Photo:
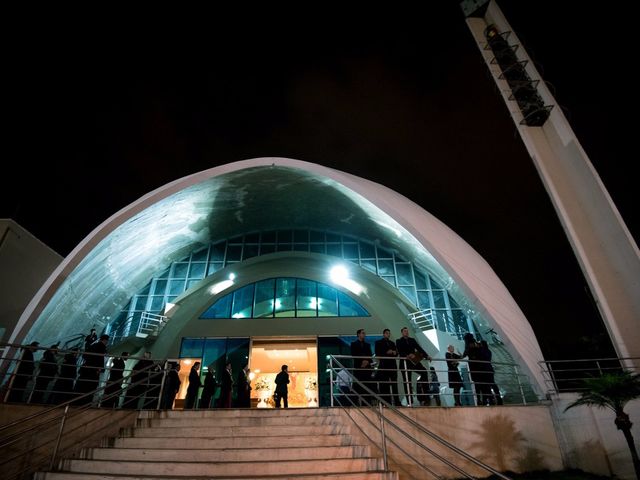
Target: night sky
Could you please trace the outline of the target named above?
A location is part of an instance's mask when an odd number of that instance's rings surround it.
[[[123,21],[107,26],[30,21],[5,49],[5,149],[0,217],[11,217],[59,253],[66,256],[95,226],[144,194],[174,179],[222,164],[255,157],[282,156],[322,164],[378,182],[405,195],[451,227],[489,262],[529,318],[547,359],[613,355],[591,295],[547,195],[455,2],[436,1],[354,14],[307,10],[283,12],[279,20],[192,13],[196,19],[138,23]],[[632,60],[631,19],[624,11],[602,11],[576,1],[501,1],[500,6],[540,70],[591,159],[637,241],[640,231],[636,201],[631,125],[636,124],[630,64]]]

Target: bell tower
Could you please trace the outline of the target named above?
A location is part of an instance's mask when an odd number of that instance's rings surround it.
[[[498,6],[494,0],[465,0],[461,4],[467,23],[546,189],[581,267],[619,357],[640,357],[640,251],[606,189],[560,108],[554,108],[555,100]]]

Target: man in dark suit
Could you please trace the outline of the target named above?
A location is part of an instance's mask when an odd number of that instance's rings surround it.
[[[364,341],[366,334],[364,329],[359,329],[357,332],[358,339],[351,343],[351,355],[353,357],[353,363],[354,367],[353,376],[361,383],[353,382],[353,390],[361,395],[368,395],[364,389],[362,383],[375,392],[375,388],[371,380],[371,362],[372,352],[370,344]]]
[[[396,360],[391,358],[384,358],[379,360],[378,368],[376,376],[378,382],[378,388],[381,398],[391,404],[392,402],[396,406],[400,406],[400,401],[398,396],[397,377],[397,367]],[[377,358],[382,357],[397,357],[398,353],[396,345],[390,338],[390,329],[383,329],[383,338],[375,342],[375,354]]]
[[[401,328],[401,337],[396,343],[399,356],[407,358],[402,360],[405,391],[407,393],[408,405],[411,405],[412,385],[412,372],[416,372],[419,376],[417,383],[417,395],[419,403],[426,403],[428,399],[429,385],[429,372],[421,363],[422,358],[431,361],[431,357],[420,346],[414,338],[409,337],[408,327]]]

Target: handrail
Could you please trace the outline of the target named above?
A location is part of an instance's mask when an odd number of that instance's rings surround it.
[[[603,357],[605,358],[556,360],[545,360],[538,362],[540,366],[542,375],[547,388],[547,394],[558,394],[562,392],[579,392],[585,389],[583,380],[603,375],[608,372],[618,372],[625,370],[637,373],[640,371],[640,357]]]
[[[367,398],[371,398],[385,406],[390,411],[422,433],[434,440],[442,446],[459,455],[484,470],[504,480],[512,480],[506,476],[434,433],[412,419],[374,392],[363,382],[351,374],[351,380],[357,384],[367,395],[362,395],[356,391],[355,392],[360,404],[361,400],[378,416],[384,418],[384,412],[373,409],[371,404]],[[392,422],[387,419],[387,423],[392,427],[425,451],[467,478],[474,478],[462,470],[462,469],[405,432]],[[341,368],[349,371],[336,357],[349,358],[358,358],[343,355],[339,356],[329,355],[330,362],[329,367],[332,374]],[[388,439],[405,454],[414,461],[417,461],[410,455],[392,439]],[[433,472],[420,462],[416,462],[419,467],[427,471],[438,478]],[[356,406],[351,396],[347,396],[352,406]],[[382,441],[383,447],[386,451],[385,442]],[[334,366],[334,362],[338,366],[337,370]],[[381,357],[384,358],[398,358],[396,357]],[[369,421],[375,428],[375,424]],[[381,437],[385,432],[381,431]],[[333,397],[333,387],[331,393]]]
[[[494,393],[502,398],[507,394],[512,395],[509,404],[515,405],[513,398],[519,397],[522,405],[530,404],[535,395],[534,402],[538,402],[542,399],[536,395],[527,375],[520,372],[517,364],[512,362],[490,361],[465,358],[455,360],[460,364],[468,364],[467,372],[471,371],[473,365],[477,366],[481,364],[490,365],[485,371],[492,370],[495,375],[503,377],[493,382],[468,378],[466,382],[463,373],[463,386],[473,388],[477,386],[483,386],[493,388],[497,388],[496,382],[500,384],[500,391]],[[411,361],[406,357],[391,357],[375,356],[371,357],[365,356],[361,357],[346,355],[330,355],[335,359],[355,359],[360,358],[371,359],[373,370],[380,372],[396,372],[399,368],[379,368],[379,360],[398,360],[403,363]],[[448,375],[447,358],[432,357],[430,363],[435,364],[434,370],[437,374]],[[477,392],[466,390],[465,394],[475,399]],[[359,368],[350,368],[351,373],[363,370]],[[415,395],[415,391],[413,395],[407,395],[409,403]],[[386,382],[375,381],[379,383],[393,383],[396,381]],[[467,403],[466,407],[475,405],[475,400],[471,405]],[[400,383],[407,384],[406,378]],[[439,383],[448,383],[445,381],[439,380]],[[363,369],[368,371],[372,369]]]
[[[135,375],[142,374],[142,378],[131,383],[132,375],[115,380],[105,382],[89,392],[69,392],[75,396],[66,401],[0,426],[0,448],[7,452],[7,447],[16,446],[22,441],[27,441],[24,449],[15,454],[6,453],[0,461],[0,465],[10,465],[23,458],[29,461],[17,464],[19,470],[4,472],[14,478],[19,478],[48,464],[52,469],[59,456],[75,446],[68,446],[61,454],[60,449],[62,436],[86,427],[112,413],[112,408],[104,409],[104,413],[96,416],[73,427],[71,431],[64,432],[65,426],[69,420],[83,414],[93,406],[91,400],[96,395],[99,403],[125,395],[125,405],[137,405],[141,398],[154,401],[152,408],[159,408],[162,397],[164,379],[166,375],[167,360],[159,360],[164,364],[164,368],[159,368],[158,360],[149,359],[152,363],[145,367],[134,371]],[[50,435],[42,432],[48,432],[59,422],[60,424],[54,440]],[[107,393],[113,386],[125,384],[128,378],[127,389],[123,388]],[[148,389],[136,393],[136,386],[149,385]],[[103,355],[84,351],[83,355],[97,355],[103,357],[110,357],[113,355]],[[102,368],[84,365],[82,368],[103,370]],[[6,347],[22,347],[18,345],[0,344]],[[136,410],[124,407],[121,411]],[[78,405],[73,411],[68,407]],[[5,384],[10,388],[11,380]],[[48,454],[50,445],[54,449]],[[38,361],[34,360],[32,364],[37,365]],[[143,357],[127,357],[133,359]],[[11,379],[16,376],[12,372]],[[16,356],[15,361],[20,361]]]

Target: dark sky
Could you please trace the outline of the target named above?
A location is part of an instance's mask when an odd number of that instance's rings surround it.
[[[545,191],[455,2],[438,1],[351,15],[308,11],[284,12],[279,21],[207,14],[191,22],[116,22],[103,27],[89,23],[30,22],[11,41],[5,61],[5,122],[4,188],[0,216],[14,219],[63,256],[103,220],[149,191],[174,179],[215,166],[253,157],[284,156],[329,166],[381,183],[413,200],[451,227],[489,262],[529,318],[547,358],[611,354],[610,345],[601,341],[604,330],[587,287]],[[601,11],[577,1],[513,1],[499,3],[547,82],[595,166],[637,240],[640,229],[632,175],[631,124],[637,123],[631,103],[631,31],[624,11]]]

